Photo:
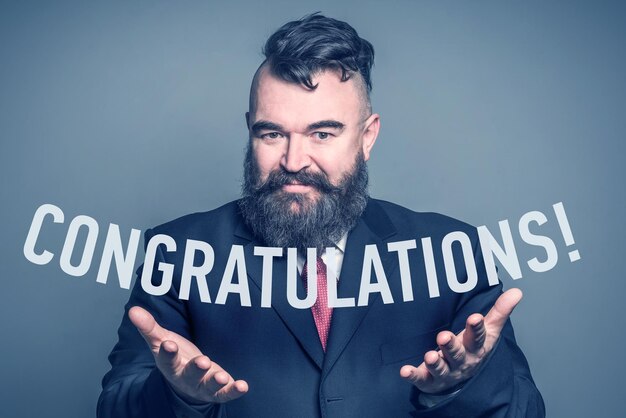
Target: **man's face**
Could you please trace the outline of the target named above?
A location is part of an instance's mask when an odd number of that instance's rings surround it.
[[[315,90],[310,90],[301,85],[285,81],[272,74],[266,65],[259,70],[250,103],[250,111],[247,115],[252,156],[256,162],[259,184],[265,183],[272,172],[302,173],[321,174],[332,186],[338,186],[345,177],[353,172],[358,155],[362,153],[364,160],[368,160],[379,129],[379,115],[369,115],[366,110],[365,93],[357,76],[342,83],[338,72],[326,71],[317,75],[312,81],[318,86]],[[311,203],[318,200],[322,192],[316,186],[292,180],[281,186],[280,193],[302,195]],[[301,210],[300,204],[293,200],[291,211]]]
[[[368,115],[365,93],[354,80],[340,81],[339,74],[332,72],[322,73],[313,80],[319,87],[311,91],[302,86],[279,79],[262,67],[257,74],[251,91],[250,112],[246,115],[250,134],[250,140],[244,166],[243,198],[239,202],[242,216],[255,235],[271,246],[320,249],[336,242],[355,225],[366,206],[368,177],[366,163],[379,128],[378,115]]]

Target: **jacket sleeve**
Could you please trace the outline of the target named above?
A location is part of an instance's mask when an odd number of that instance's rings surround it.
[[[449,418],[462,416],[468,418],[478,417],[491,418],[545,418],[544,402],[532,378],[528,364],[516,341],[511,321],[507,320],[496,345],[485,362],[474,376],[462,384],[461,389],[453,396],[429,408],[424,407],[419,401],[420,391],[413,387],[411,401],[415,407],[414,418]],[[478,243],[474,249],[475,259],[479,280],[478,289],[463,296],[458,306],[452,326],[452,331],[457,333],[464,329],[466,320],[472,314],[478,312],[486,315],[502,292],[502,283],[490,287],[487,283],[485,267]]]
[[[109,356],[111,369],[103,378],[102,389],[97,406],[97,417],[102,418],[129,418],[133,417],[176,418],[219,417],[221,408],[217,406],[194,407],[185,404],[183,400],[176,396],[161,373],[156,367],[154,358],[147,344],[128,317],[128,311],[133,306],[141,306],[150,311],[160,325],[191,340],[184,305],[177,296],[174,283],[168,293],[162,296],[153,296],[143,291],[140,280],[143,266],[137,270],[137,278],[129,300],[125,307],[124,317],[118,330],[118,341]],[[160,262],[165,262],[162,251],[157,251],[154,264],[153,277],[157,275],[157,268]],[[145,242],[147,243],[153,234],[151,230],[145,232]]]

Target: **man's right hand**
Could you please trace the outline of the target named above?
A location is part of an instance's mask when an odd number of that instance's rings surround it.
[[[192,342],[181,336],[160,326],[149,312],[139,306],[135,306],[130,309],[128,314],[130,319],[148,344],[154,356],[157,367],[173,389],[183,400],[193,404],[209,403],[223,403],[240,397],[248,391],[248,384],[242,380],[235,381],[224,369],[204,355]]]

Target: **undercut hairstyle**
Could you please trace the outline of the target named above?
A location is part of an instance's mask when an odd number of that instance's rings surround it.
[[[264,47],[263,52],[270,69],[273,74],[286,81],[300,84],[313,91],[318,86],[312,82],[313,75],[326,70],[340,71],[342,81],[347,81],[356,74],[360,75],[366,100],[369,108],[369,94],[372,88],[371,71],[374,60],[374,49],[371,43],[360,37],[354,28],[345,22],[314,13],[295,21],[288,22],[271,35]]]

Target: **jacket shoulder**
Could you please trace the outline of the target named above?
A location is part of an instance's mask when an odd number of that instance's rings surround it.
[[[468,223],[440,213],[432,212],[419,212],[388,201],[377,199],[371,199],[372,206],[377,206],[389,219],[394,225],[397,231],[401,234],[408,233],[423,232],[427,234],[436,235],[445,234],[454,231],[460,231],[465,232],[471,236],[475,234],[476,228]]]

